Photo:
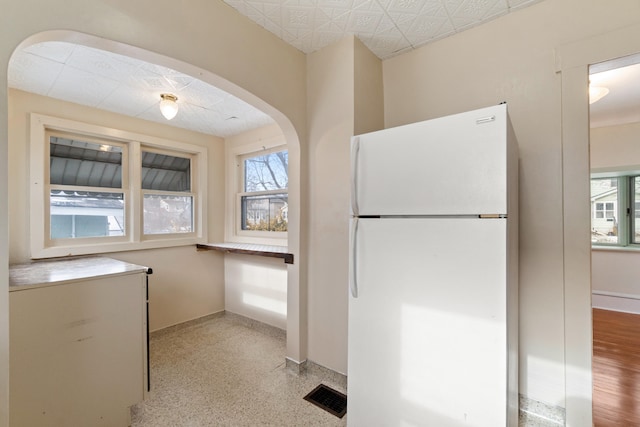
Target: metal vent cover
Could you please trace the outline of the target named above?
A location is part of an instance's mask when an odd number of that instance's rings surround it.
[[[347,412],[347,396],[323,384],[321,384],[303,398],[315,405],[336,416],[341,419]]]

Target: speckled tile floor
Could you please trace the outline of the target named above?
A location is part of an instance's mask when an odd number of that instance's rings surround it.
[[[150,343],[152,391],[148,399],[132,408],[132,427],[207,427],[218,426],[233,427],[276,426],[280,427],[345,426],[348,413],[342,420],[306,401],[302,398],[321,383],[345,393],[346,384],[334,375],[315,368],[298,376],[285,368],[285,333],[270,327],[265,328],[237,315],[223,314],[204,321],[152,334]],[[519,427],[559,427],[559,423],[525,416],[521,413]]]
[[[269,426],[346,426],[346,416],[342,420],[306,401],[302,398],[321,383],[345,393],[344,385],[316,370],[297,375],[285,368],[285,337],[283,333],[250,327],[235,315],[224,315],[203,322],[153,335],[150,343],[152,391],[148,399],[132,408],[132,427]]]

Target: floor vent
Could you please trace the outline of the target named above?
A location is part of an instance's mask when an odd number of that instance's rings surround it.
[[[341,418],[346,414],[347,408],[347,396],[331,388],[321,384],[303,398],[306,400],[334,415]]]

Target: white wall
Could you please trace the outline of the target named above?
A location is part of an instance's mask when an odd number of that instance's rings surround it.
[[[594,306],[617,309],[638,311],[639,301],[633,301],[634,298],[640,299],[640,252],[599,249],[593,249],[592,254],[592,287],[594,294]],[[640,170],[640,123],[631,123],[622,125],[593,128],[590,132],[591,169],[595,171]],[[614,294],[618,297],[601,297],[602,292],[609,294]]]
[[[564,139],[575,129],[573,117],[564,117],[563,96],[574,96],[586,99],[586,65],[584,69],[584,86],[576,88],[561,85],[571,74],[568,69],[569,56],[580,47],[585,47],[578,52],[602,51],[612,45],[625,43],[627,39],[608,33],[640,22],[639,3],[631,0],[604,3],[573,0],[547,0],[384,62],[385,127],[394,126],[507,101],[520,149],[520,391],[529,398],[561,406],[578,401],[581,409],[590,408],[589,399],[590,392],[588,368],[590,349],[573,347],[574,339],[565,321],[573,318],[574,303],[579,313],[580,345],[588,341],[588,319],[581,301],[565,301],[574,289],[588,291],[590,285],[581,269],[589,268],[588,263],[574,263],[573,255],[588,251],[588,241],[573,242],[573,224],[582,224],[588,209],[587,187],[589,174],[580,150],[575,151],[582,157],[573,157],[573,139]],[[584,380],[576,391],[564,380],[578,371]],[[604,34],[605,43],[595,39],[599,49],[590,49],[589,38]],[[584,213],[578,209],[579,218],[564,217],[574,206],[584,206]],[[561,57],[556,49],[584,40],[584,45],[562,49],[567,57]],[[587,355],[572,367],[574,353]],[[580,188],[579,192],[568,191],[573,188]],[[586,226],[582,235],[589,235]],[[586,101],[580,112],[587,109]],[[581,277],[575,284],[574,277]]]
[[[11,263],[27,262],[30,258],[29,247],[29,113],[34,112],[178,141],[206,147],[208,151],[208,225],[210,236],[222,238],[224,218],[224,186],[224,141],[219,138],[124,116],[50,98],[15,90],[9,90],[9,153],[11,160],[9,167],[9,197],[12,202],[9,206],[9,254]],[[154,274],[150,278],[150,329],[155,330],[213,313],[224,309],[224,266],[221,254],[196,251],[194,245],[179,247],[110,254],[104,255],[154,268]]]
[[[286,329],[287,297],[287,268],[282,259],[262,257],[251,255],[225,254],[224,266],[225,270],[225,310],[245,316],[282,329]]]
[[[602,292],[623,295],[640,299],[640,253],[636,251],[592,250],[592,288],[594,293],[598,293]]]

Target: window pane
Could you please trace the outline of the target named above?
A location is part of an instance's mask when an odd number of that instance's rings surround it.
[[[277,152],[259,156],[252,157],[244,160],[244,192],[250,192],[288,189],[288,151],[285,150]]]
[[[148,190],[191,192],[190,174],[191,160],[188,158],[142,151],[142,188]]]
[[[634,212],[632,224],[633,232],[632,239],[632,243],[640,243],[640,177],[634,177],[632,180],[632,188],[634,189],[633,196],[632,206],[634,207]]]
[[[617,206],[618,198],[617,179],[591,179],[591,200],[592,212],[591,229],[592,243],[604,243],[613,244],[618,243],[618,217]]]
[[[124,193],[109,193],[62,191],[53,190],[50,194],[50,239],[113,236],[123,236],[125,224],[124,219]]]
[[[287,231],[288,221],[288,194],[274,194],[270,195],[242,196],[242,230],[248,230],[271,231]]]
[[[50,141],[50,183],[56,185],[69,185],[114,188],[122,188],[122,148],[117,146],[87,142],[80,140],[51,136]]]
[[[144,234],[159,234],[182,233],[189,233],[193,232],[193,197],[189,196],[153,195],[145,194],[143,205],[144,212],[143,216],[144,226]]]

